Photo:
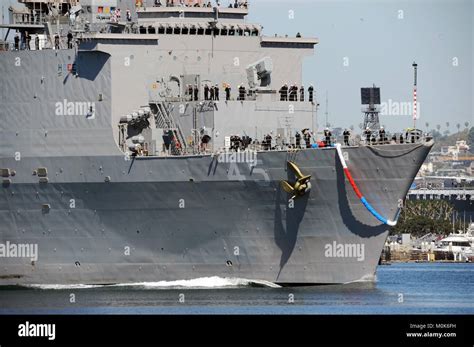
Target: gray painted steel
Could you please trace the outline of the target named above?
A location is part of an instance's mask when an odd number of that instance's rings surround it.
[[[200,37],[144,34],[140,35],[88,35],[78,50],[0,52],[0,167],[15,170],[15,175],[4,179],[0,192],[0,243],[38,243],[39,257],[36,262],[23,258],[0,258],[0,285],[19,284],[102,284],[200,278],[210,276],[235,277],[291,284],[341,283],[373,279],[382,248],[388,233],[388,227],[379,223],[363,206],[346,180],[335,149],[311,149],[294,152],[281,151],[257,152],[257,166],[219,161],[217,150],[223,147],[225,136],[245,134],[261,140],[266,133],[288,128],[291,134],[304,128],[317,129],[315,102],[281,102],[276,91],[285,82],[302,84],[302,59],[313,51],[307,45],[299,45],[284,39],[276,43],[258,37]],[[364,196],[385,217],[393,219],[417,172],[432,146],[432,142],[420,144],[348,147],[342,150],[348,154],[348,165]],[[163,156],[159,149],[152,156],[127,159],[119,143],[119,121],[121,116],[148,105],[150,101],[163,102],[173,109],[170,114],[183,130],[186,140],[192,135],[192,113],[196,111],[198,127],[211,127],[213,154]],[[183,83],[187,77],[197,75],[201,81],[232,84],[234,100],[212,104],[203,112],[199,102],[187,102],[180,87],[172,95],[160,94],[161,85],[173,90],[172,79],[176,78]],[[254,100],[236,101],[237,85],[246,82],[246,66],[268,56],[274,64],[270,93],[261,91]],[[312,191],[290,206],[287,195],[280,187],[280,180],[294,180],[287,168],[287,160],[295,161],[304,173],[312,175]],[[364,259],[326,256],[325,246],[334,242],[341,244],[364,244]],[[69,103],[75,103],[71,113],[60,109]],[[93,102],[93,118],[83,108]],[[70,73],[67,64],[75,64],[77,75]],[[47,177],[42,177],[41,168],[47,168]],[[151,118],[151,128],[158,126]],[[226,95],[221,88],[221,101]],[[187,109],[178,113],[182,104]]]

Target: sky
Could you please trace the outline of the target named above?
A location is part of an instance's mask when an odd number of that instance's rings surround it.
[[[442,132],[447,129],[446,122],[450,123],[449,128],[451,132],[457,131],[456,124],[460,123],[463,130],[465,121],[474,125],[473,91],[474,71],[473,62],[474,52],[474,0],[414,0],[404,1],[382,0],[251,0],[248,22],[262,23],[265,35],[294,35],[298,32],[307,37],[317,37],[320,42],[316,47],[314,56],[305,60],[303,81],[305,85],[314,83],[321,106],[318,115],[321,123],[325,122],[326,102],[326,91],[328,95],[328,118],[331,126],[348,127],[352,125],[357,129],[363,118],[360,102],[360,88],[375,85],[381,88],[382,105],[386,114],[381,117],[381,124],[394,131],[413,125],[411,113],[401,111],[412,103],[413,95],[414,72],[412,65],[415,60],[418,65],[418,90],[419,112],[418,128],[425,130],[428,122],[430,130],[440,123]]]

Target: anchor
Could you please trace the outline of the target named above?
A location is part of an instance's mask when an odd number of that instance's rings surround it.
[[[280,182],[281,186],[287,193],[292,195],[291,200],[303,196],[311,190],[311,185],[310,181],[311,179],[311,175],[304,175],[296,164],[291,161],[287,162],[289,168],[293,171],[297,179],[295,183],[291,185],[289,182],[284,180]]]

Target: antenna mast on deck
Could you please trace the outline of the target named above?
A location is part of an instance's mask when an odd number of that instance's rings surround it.
[[[361,102],[363,106],[367,106],[363,109],[364,115],[364,129],[368,128],[373,131],[378,131],[380,128],[379,116],[380,110],[379,106],[381,102],[380,101],[380,89],[374,85],[370,88],[361,88]]]
[[[414,129],[416,129],[417,111],[417,68],[418,66],[415,61],[412,65],[414,69],[414,80],[413,99],[413,119]]]

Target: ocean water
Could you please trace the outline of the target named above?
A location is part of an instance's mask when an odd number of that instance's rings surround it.
[[[188,281],[162,282],[141,284],[106,286],[72,286],[8,287],[0,288],[0,314],[212,314],[474,314],[474,264],[437,264],[411,263],[378,266],[376,283],[356,283],[344,285],[274,288],[265,283],[253,284],[239,280],[211,278]]]

